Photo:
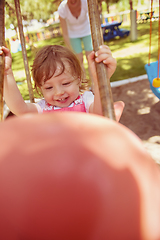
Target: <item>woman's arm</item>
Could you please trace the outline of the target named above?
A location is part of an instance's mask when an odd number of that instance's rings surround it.
[[[62,33],[63,35],[64,41],[67,47],[71,49],[71,46],[68,34],[68,30],[66,20],[60,17],[59,16],[60,22],[60,24],[62,29]]]
[[[0,56],[4,51],[5,57],[5,63],[4,82],[4,97],[5,101],[11,112],[12,112],[17,116],[25,113],[36,112],[37,112],[37,110],[36,106],[32,103],[25,103],[19,90],[16,83],[11,67],[12,59],[9,49],[8,49],[4,47],[0,47]]]

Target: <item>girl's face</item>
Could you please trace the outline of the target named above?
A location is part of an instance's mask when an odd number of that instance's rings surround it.
[[[53,106],[61,107],[62,108],[67,107],[78,97],[79,93],[80,80],[74,78],[70,71],[66,70],[61,74],[62,75],[57,76],[60,72],[60,67],[57,67],[57,69],[55,73],[50,79],[43,83],[42,84],[41,90],[44,97],[47,102]],[[70,64],[66,63],[66,69],[70,69],[69,65]]]

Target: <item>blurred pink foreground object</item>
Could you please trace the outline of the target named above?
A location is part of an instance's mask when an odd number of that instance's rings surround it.
[[[12,117],[0,123],[0,131],[1,135],[0,142],[1,147],[0,154],[0,239],[5,240],[110,240],[160,240],[160,169],[147,153],[138,137],[132,132],[121,124],[103,117],[90,114],[69,112],[63,113],[30,114],[19,117]]]

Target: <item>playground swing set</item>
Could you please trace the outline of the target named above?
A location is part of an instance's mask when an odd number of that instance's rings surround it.
[[[149,49],[149,53],[148,64],[145,65],[145,69],[147,73],[149,82],[150,83],[150,87],[153,93],[160,99],[160,78],[159,74],[160,70],[160,63],[159,65],[160,59],[160,18],[159,18],[158,35],[158,60],[154,62],[150,63],[151,49],[151,44],[152,26],[152,21],[150,21],[150,36]],[[153,0],[151,0],[151,18],[152,20],[153,8]],[[159,17],[160,15],[160,0],[159,1]]]
[[[102,108],[103,116],[107,117],[111,119],[115,120],[115,115],[114,111],[112,94],[111,89],[110,83],[106,69],[103,63],[96,63],[96,68],[98,80],[100,95],[102,106]],[[101,33],[101,23],[98,9],[98,5],[96,1],[97,0],[88,0],[89,18],[90,19],[91,31],[93,46],[94,51],[98,50],[100,45],[103,45],[103,41]],[[24,33],[23,31],[22,18],[19,0],[14,0],[17,19],[22,50],[24,65],[26,76],[28,86],[30,101],[34,103],[34,96],[31,81],[30,73],[28,63],[26,48]],[[3,110],[3,92],[4,70],[4,53],[0,58],[0,121],[2,121],[4,117]],[[5,19],[5,0],[1,0],[0,3],[0,46],[4,46],[5,44],[5,33],[4,28],[5,30],[5,23],[4,25]]]
[[[113,105],[113,101],[111,89],[110,82],[107,76],[107,72],[105,67],[103,63],[97,63],[96,66],[97,73],[99,86],[100,96],[101,98],[103,115],[111,119],[115,119],[115,115]],[[160,99],[160,79],[159,75],[160,69],[160,37],[160,19],[159,17],[158,41],[158,61],[150,63],[151,49],[151,41],[152,25],[152,21],[150,21],[150,33],[149,54],[149,60],[145,67],[152,92]],[[88,5],[91,30],[93,45],[94,50],[97,51],[99,46],[103,44],[103,40],[100,29],[101,24],[100,17],[98,13],[96,0],[88,0]],[[34,102],[34,96],[32,87],[30,74],[27,57],[26,47],[24,34],[23,30],[22,19],[19,0],[14,0],[16,13],[17,18],[22,50],[24,65],[28,87],[30,100],[32,102]],[[4,117],[3,110],[4,101],[3,98],[3,92],[4,70],[4,54],[0,58],[0,120],[2,121]],[[0,3],[0,46],[5,45],[5,34],[4,30],[5,28],[4,24],[5,14],[5,0],[1,0]],[[153,0],[151,0],[151,15],[153,11]],[[159,8],[159,15],[160,17],[160,6]],[[159,7],[160,5],[160,0],[159,1]],[[152,20],[152,15],[151,18]]]

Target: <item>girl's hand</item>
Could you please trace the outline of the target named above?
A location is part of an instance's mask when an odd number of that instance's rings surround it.
[[[89,67],[94,80],[94,90],[95,94],[94,109],[93,112],[91,109],[91,113],[92,112],[102,115],[101,105],[100,100],[99,91],[97,83],[97,78],[95,62],[99,63],[102,62],[106,65],[108,76],[108,78],[110,78],[114,72],[117,64],[115,59],[112,56],[112,55],[111,51],[109,47],[105,45],[102,45],[96,53],[93,50],[88,56]],[[120,101],[114,103],[114,107],[116,119],[117,123],[119,121],[121,116],[123,112],[124,106],[125,106],[124,102]]]
[[[117,64],[116,60],[112,57],[112,55],[111,51],[109,47],[105,45],[101,45],[96,53],[95,54],[93,50],[90,54],[89,53],[88,59],[90,70],[94,78],[96,73],[95,62],[99,63],[102,62],[106,65],[108,74],[108,78],[110,79],[110,78],[113,74],[116,69]]]
[[[5,56],[5,73],[6,75],[8,71],[11,70],[12,59],[11,54],[9,49],[3,46],[1,47],[0,48],[0,54],[1,56],[4,52]]]

